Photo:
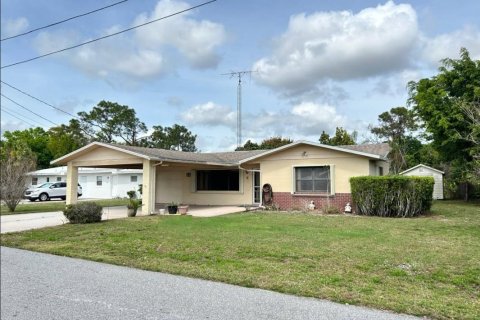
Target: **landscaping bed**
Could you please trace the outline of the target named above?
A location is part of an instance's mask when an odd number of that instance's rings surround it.
[[[430,215],[417,218],[402,219],[356,216],[324,216],[300,213],[252,212],[209,218],[147,216],[108,221],[86,225],[64,225],[51,228],[1,235],[2,245],[134,267],[148,270],[159,271],[306,296],[436,318],[480,319],[480,213],[479,204],[456,202],[435,202]]]

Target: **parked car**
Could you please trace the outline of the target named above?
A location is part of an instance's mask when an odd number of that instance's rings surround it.
[[[49,200],[53,198],[59,198],[65,201],[66,197],[66,186],[67,186],[66,182],[58,182],[54,183],[48,182],[34,188],[30,188],[25,191],[24,197],[32,202],[37,200],[41,201],[45,201]],[[80,184],[78,184],[77,194],[79,197],[82,196],[82,188]]]

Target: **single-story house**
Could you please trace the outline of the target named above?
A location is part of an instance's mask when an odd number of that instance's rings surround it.
[[[417,165],[400,173],[401,175],[414,176],[430,176],[434,178],[434,187],[432,195],[433,199],[444,199],[443,186],[443,178],[444,172],[434,168],[421,164]]]
[[[87,198],[110,199],[120,197],[127,197],[126,192],[132,190],[137,191],[143,180],[141,169],[126,169],[100,168],[80,167],[78,174],[79,176],[78,181],[82,187],[83,193],[82,197]],[[46,182],[65,182],[67,175],[67,166],[57,167],[39,170],[28,173],[29,179],[29,186],[32,187],[38,186]]]
[[[273,204],[282,209],[286,209],[305,206],[313,200],[318,208],[327,203],[343,208],[351,199],[349,178],[354,176],[381,175],[388,172],[389,164],[386,158],[389,149],[387,144],[344,146],[332,146],[304,141],[299,141],[271,150],[240,151],[209,153],[197,153],[138,147],[96,142],[92,143],[53,161],[54,165],[67,165],[67,204],[77,202],[77,185],[80,167],[143,169],[143,213],[148,214],[155,211],[155,204],[174,202],[195,205],[260,205],[262,200],[262,186],[270,184],[273,195]]]

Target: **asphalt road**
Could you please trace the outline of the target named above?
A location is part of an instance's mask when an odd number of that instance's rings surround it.
[[[14,319],[130,319],[256,319],[381,319],[417,319],[413,317],[353,306],[344,305],[322,300],[292,296],[263,290],[239,287],[225,284],[99,263],[20,250],[1,247],[1,320]]]

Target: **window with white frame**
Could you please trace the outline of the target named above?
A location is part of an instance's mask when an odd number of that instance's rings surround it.
[[[331,166],[310,166],[308,167],[294,167],[295,181],[295,193],[321,193],[330,194],[332,193],[331,174]]]
[[[38,183],[38,177],[32,177],[32,185],[37,185]]]
[[[98,186],[102,186],[103,183],[102,176],[97,176],[96,179],[96,185]]]
[[[137,176],[130,176],[130,182],[137,182],[137,178],[138,180]]]
[[[62,178],[60,177],[56,177],[56,181],[58,182],[61,182],[62,180]]]
[[[47,177],[46,180],[46,182],[50,182],[50,177]]]

